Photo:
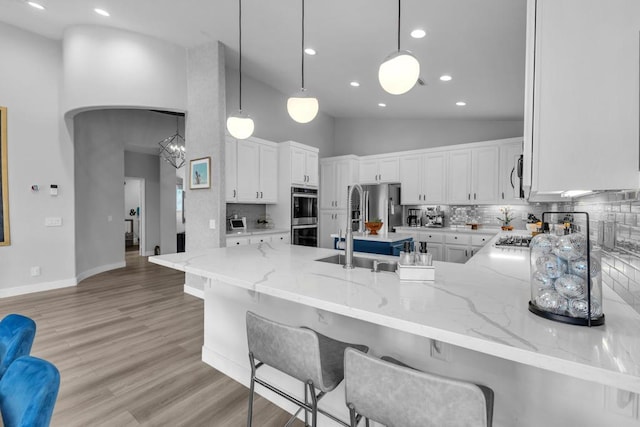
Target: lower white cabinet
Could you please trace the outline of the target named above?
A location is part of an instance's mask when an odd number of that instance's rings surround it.
[[[281,233],[262,233],[250,235],[232,236],[226,238],[226,247],[236,246],[247,245],[251,244],[275,242],[290,243],[290,233],[286,232],[286,233],[279,232]]]
[[[470,254],[471,248],[469,245],[446,245],[445,250],[445,261],[449,262],[460,263],[464,263],[470,258]]]
[[[334,238],[330,235],[341,232],[346,234],[346,227],[347,215],[346,211],[336,210],[321,210],[320,214],[319,241],[319,247],[333,249]]]
[[[244,236],[240,237],[227,237],[226,240],[226,245],[227,247],[236,246],[246,245],[250,244],[250,240],[249,236]]]
[[[449,262],[464,263],[472,257],[494,236],[491,234],[477,234],[449,233],[445,235],[445,261]]]

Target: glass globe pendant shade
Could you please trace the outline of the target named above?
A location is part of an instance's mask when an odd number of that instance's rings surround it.
[[[252,118],[246,114],[241,111],[239,111],[227,117],[227,129],[232,136],[237,139],[245,139],[249,137],[253,134],[254,128],[254,123]]]
[[[298,123],[308,123],[316,117],[319,109],[319,104],[317,98],[310,96],[304,89],[289,98],[287,102],[287,110],[291,118]]]
[[[378,75],[379,81],[383,89],[387,92],[394,95],[398,95],[406,93],[414,86],[418,79],[420,74],[420,64],[413,54],[406,50],[402,50],[393,53],[386,58],[384,62],[380,65]]]

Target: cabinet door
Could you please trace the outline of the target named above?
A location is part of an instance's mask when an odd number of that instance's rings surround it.
[[[532,55],[535,46],[535,63],[528,57],[528,65],[535,64],[534,72],[529,75],[528,84],[535,82],[533,97],[526,106],[533,106],[532,191],[544,192],[589,189],[603,190],[638,187],[639,132],[638,71],[638,31],[640,27],[640,2],[636,0],[587,1],[581,0],[537,0],[537,16],[527,24],[535,24],[535,44],[529,43],[528,56]]]
[[[379,159],[378,172],[378,181],[388,183],[395,183],[399,182],[399,160],[398,157]]]
[[[470,247],[466,246],[458,245],[445,245],[445,252],[446,250],[445,258],[447,262],[464,263],[468,260],[470,251]]]
[[[446,203],[447,161],[447,157],[446,153],[431,153],[425,155],[422,183],[423,187],[423,205],[425,201],[430,204],[441,204]]]
[[[473,188],[471,200],[474,203],[497,203],[498,199],[499,185],[499,147],[486,147],[472,150],[472,188]]]
[[[471,173],[471,150],[456,150],[449,153],[448,184],[448,203],[455,204],[466,204],[473,203],[471,200],[470,181]]]
[[[422,179],[423,165],[423,156],[412,156],[410,157],[404,157],[400,159],[400,172],[401,194],[401,204],[406,205],[410,205],[423,204],[423,193],[422,189],[424,184]]]
[[[333,249],[333,237],[330,235],[338,232],[338,227],[337,212],[333,210],[329,211],[324,211],[324,210],[320,212],[319,236],[319,247]]]
[[[275,234],[271,235],[271,241],[274,242],[286,243],[290,243],[290,233],[284,233],[280,234]]]
[[[359,182],[362,184],[378,183],[378,177],[379,173],[378,168],[378,160],[376,159],[374,160],[364,160],[360,162],[359,171]]]
[[[500,146],[500,203],[511,204],[522,204],[526,202],[519,198],[519,180],[517,172],[518,160],[523,153],[522,146],[522,142],[517,142]]]
[[[433,261],[445,261],[443,253],[443,245],[439,243],[431,243],[433,244],[428,244],[428,252],[432,254],[432,257]]]
[[[225,142],[225,186],[226,202],[237,202],[237,151],[236,153],[237,144],[236,140],[230,137],[226,137]]]
[[[336,182],[338,178],[336,173],[337,163],[332,161],[330,162],[322,162],[320,166],[320,186],[319,190],[320,202],[320,209],[331,209],[336,207],[336,192],[337,184]]]
[[[306,183],[308,186],[317,187],[319,182],[318,175],[318,153],[312,152],[306,152],[306,162],[305,160],[307,180]]]
[[[241,140],[237,142],[238,171],[237,176],[237,185],[238,195],[237,200],[240,202],[259,203],[260,172],[259,147],[256,143],[246,140]]]
[[[335,207],[346,210],[347,208],[348,187],[353,184],[352,177],[353,172],[352,169],[353,165],[352,161],[347,160],[343,161],[336,163],[335,177],[336,175],[335,200]]]
[[[306,157],[307,151],[297,148],[291,148],[291,167],[291,183],[295,185],[304,186],[307,182],[307,176],[305,167]]]
[[[259,163],[260,186],[260,195],[259,199],[260,203],[277,203],[278,179],[278,152],[276,147],[264,145],[260,145],[260,159]]]

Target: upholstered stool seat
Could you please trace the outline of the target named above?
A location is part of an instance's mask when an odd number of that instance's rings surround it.
[[[12,362],[21,356],[25,356],[30,354],[36,331],[36,325],[34,321],[28,317],[17,314],[9,314],[0,321],[0,378]]]
[[[391,357],[379,359],[353,349],[346,349],[345,354],[345,399],[350,411],[352,427],[356,426],[361,416],[365,417],[367,426],[370,419],[390,427],[440,427],[445,426],[468,427],[488,427],[492,426],[493,406],[493,391],[489,388],[416,370]]]
[[[0,381],[0,409],[5,427],[48,427],[57,397],[60,381],[60,376],[56,367],[48,361],[29,356],[24,356],[15,360],[8,368]]]
[[[247,312],[246,320],[249,355],[252,370],[249,400],[248,426],[252,426],[252,411],[255,382],[265,387],[299,406],[301,410],[305,410],[305,424],[307,424],[307,415],[311,413],[312,427],[317,425],[317,413],[319,412],[342,424],[347,425],[332,415],[320,410],[317,406],[318,400],[337,387],[344,377],[344,352],[349,346],[364,351],[369,350],[366,346],[342,342],[323,335],[305,327],[293,327],[270,320],[251,312]],[[263,364],[270,366],[303,382],[306,397],[304,402],[286,393],[256,376],[256,372]],[[316,394],[316,389],[321,391]]]

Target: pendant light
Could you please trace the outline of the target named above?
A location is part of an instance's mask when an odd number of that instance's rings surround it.
[[[304,29],[305,19],[305,0],[302,0],[302,37],[301,54],[302,58],[301,65],[301,90],[289,98],[287,102],[287,110],[291,118],[298,123],[307,123],[313,120],[316,116],[318,112],[319,106],[317,98],[311,96],[305,88],[304,81],[304,47],[304,37],[305,33]]]
[[[184,165],[186,152],[185,145],[185,139],[179,132],[179,118],[176,114],[176,133],[173,135],[166,138],[158,143],[161,146],[160,155],[164,160],[171,164],[174,168],[178,169]]]
[[[420,71],[420,63],[410,51],[400,49],[400,16],[401,9],[400,0],[398,0],[398,30],[397,51],[390,54],[379,67],[378,78],[383,89],[390,94],[397,95],[403,94],[409,91],[415,84],[419,77]]]
[[[238,139],[245,139],[251,136],[254,130],[254,123],[252,118],[242,111],[242,0],[238,0],[239,6],[239,88],[239,110],[235,113],[230,115],[227,120],[227,129],[232,136]]]

